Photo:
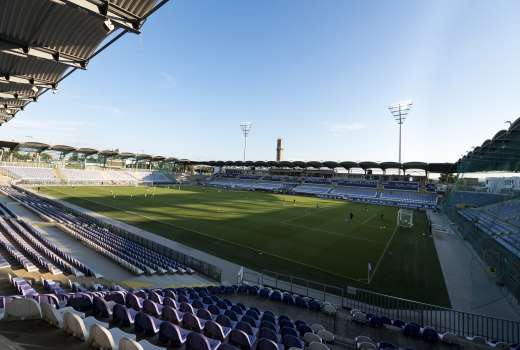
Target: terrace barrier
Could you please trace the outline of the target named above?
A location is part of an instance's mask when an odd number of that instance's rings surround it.
[[[387,295],[363,289],[346,286],[344,288],[320,283],[292,276],[265,270],[260,273],[246,269],[243,273],[241,283],[251,284],[273,288],[328,302],[344,309],[356,309],[365,313],[369,313],[409,322],[415,322],[424,326],[431,326],[441,333],[450,332],[462,337],[473,336],[482,336],[490,340],[502,341],[510,343],[518,343],[520,339],[520,321],[501,319],[452,309]]]

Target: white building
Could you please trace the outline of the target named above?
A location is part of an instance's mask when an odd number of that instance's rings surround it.
[[[486,186],[487,192],[492,193],[503,193],[520,192],[520,176],[515,176],[513,177],[490,177],[486,178]]]

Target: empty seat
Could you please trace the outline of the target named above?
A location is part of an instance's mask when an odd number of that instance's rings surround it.
[[[186,342],[186,350],[216,350],[221,343],[220,341],[210,339],[198,333],[192,332],[188,335]]]
[[[117,328],[108,329],[98,324],[93,324],[90,329],[89,336],[87,342],[92,347],[105,350],[117,350],[121,339],[124,338],[131,339],[135,340],[135,335],[124,332]]]
[[[170,322],[162,322],[159,329],[159,340],[166,345],[175,347],[179,347],[185,344],[189,331],[182,329],[175,325]]]

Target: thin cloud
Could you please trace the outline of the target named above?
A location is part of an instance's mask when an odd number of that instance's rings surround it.
[[[84,106],[89,109],[97,112],[108,113],[114,115],[121,114],[121,110],[117,107],[112,105],[92,104],[88,104]]]
[[[177,83],[173,75],[167,72],[163,71],[162,70],[159,74],[161,78],[163,83],[164,83],[169,87],[175,87]]]
[[[34,130],[43,131],[41,130],[49,131],[70,132],[74,132],[78,131],[88,123],[80,121],[69,121],[55,120],[35,121],[19,119],[15,119],[12,125],[19,129]]]
[[[346,123],[333,123],[328,126],[329,131],[333,134],[336,135],[341,135],[352,132],[358,131],[366,128],[366,125],[362,123],[358,122],[353,122],[349,123],[345,122]]]

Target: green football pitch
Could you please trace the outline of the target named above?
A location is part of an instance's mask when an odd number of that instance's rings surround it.
[[[307,197],[259,192],[220,190],[212,188],[196,187],[119,187],[95,186],[57,187],[53,186],[40,188],[43,193],[72,203],[256,270],[268,270],[339,286],[354,286],[396,296],[449,307],[449,299],[425,214],[417,211],[414,215],[414,226],[409,228],[397,227],[397,208]],[[368,263],[373,266],[372,275],[368,277]]]

